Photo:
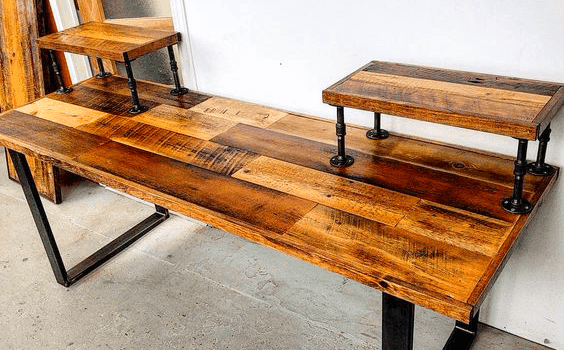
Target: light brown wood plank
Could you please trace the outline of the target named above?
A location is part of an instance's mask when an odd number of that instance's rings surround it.
[[[444,242],[444,243],[492,257],[495,255],[502,243],[511,231],[513,225],[506,222],[455,209],[454,208],[425,201],[421,201],[414,209],[408,212],[406,216],[398,223],[397,227],[416,234]]]
[[[18,111],[57,123],[71,127],[76,127],[83,124],[92,122],[103,117],[108,116],[108,113],[102,112],[63,102],[47,98],[43,98],[24,106],[17,108]]]
[[[226,119],[208,115],[193,111],[167,105],[160,105],[146,112],[136,115],[131,118],[136,121],[151,125],[168,130],[177,132],[204,140],[208,140],[221,133],[226,131],[235,125],[235,123]]]
[[[242,123],[264,128],[286,116],[286,112],[271,108],[245,102],[218,97],[213,97],[191,108],[192,111],[198,112],[211,117],[219,117],[235,123]]]
[[[427,296],[420,301],[417,293],[400,295],[408,300],[419,304],[424,303],[430,308],[452,317],[460,319],[459,310],[443,310],[443,302],[451,299],[461,303],[465,301],[491,259],[485,256],[384,225],[333,209],[322,206],[318,206],[295,225],[282,238],[286,244],[298,250],[307,251],[313,261],[320,260],[336,268],[340,268],[364,275],[370,281],[372,286],[388,293],[389,284],[397,284],[399,288],[421,292]],[[432,301],[433,296],[440,296],[441,301]],[[452,301],[451,306],[458,305]]]
[[[170,31],[174,31],[174,27],[173,22],[171,17],[142,17],[138,18],[128,18],[110,19],[106,19],[102,21],[105,23],[119,24],[123,25],[141,27],[145,29],[152,29]]]
[[[346,139],[347,149],[353,149],[368,154],[392,159],[442,171],[497,184],[509,188],[513,188],[514,180],[513,170],[514,166],[514,158],[488,152],[461,147],[394,133],[390,133],[390,138],[383,140],[368,140],[365,135],[368,128],[348,125]],[[290,114],[269,126],[267,129],[287,134],[332,145],[336,148],[335,121]],[[542,181],[540,177],[526,176],[525,191],[532,191]]]
[[[250,163],[233,175],[233,177],[306,199],[388,225],[395,226],[405,215],[411,209],[419,202],[418,198],[404,195],[356,181],[329,174],[297,165],[277,160],[263,156]],[[378,198],[377,202],[373,198]]]
[[[80,125],[78,129],[119,142],[178,160],[225,175],[230,175],[237,171],[258,156],[252,153],[202,140],[182,134],[135,121],[131,119],[117,116],[107,116],[87,124]]]

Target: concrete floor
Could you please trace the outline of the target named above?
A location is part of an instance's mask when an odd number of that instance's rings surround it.
[[[175,215],[82,281],[68,289],[56,284],[20,187],[7,178],[3,148],[0,148],[0,260],[0,349],[346,349],[380,349],[381,293],[360,284],[269,249],[251,243],[198,222]],[[90,182],[84,181],[63,189],[64,203],[57,205],[43,201],[66,264],[70,267],[151,213],[153,207],[117,194]],[[452,329],[454,321],[427,310],[416,308],[415,349],[441,349]],[[506,350],[544,349],[548,348],[480,324],[480,332],[472,349]]]

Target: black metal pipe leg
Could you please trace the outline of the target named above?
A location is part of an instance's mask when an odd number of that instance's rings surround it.
[[[374,116],[374,129],[372,129],[366,132],[366,137],[373,140],[381,140],[385,139],[389,137],[389,133],[385,130],[381,129],[381,114],[375,111]]]
[[[96,76],[96,78],[101,79],[107,78],[108,77],[112,75],[111,73],[105,71],[105,70],[102,59],[101,58],[97,58],[97,62],[99,70],[99,72]]]
[[[9,150],[10,156],[11,157],[34,220],[42,241],[57,282],[63,286],[68,287],[97,268],[133,243],[138,239],[165,220],[170,216],[168,210],[160,206],[156,206],[156,211],[150,216],[70,269],[66,270],[44,209],[38,193],[26,159],[24,155],[13,150]]]
[[[52,63],[52,67],[58,84],[59,85],[59,89],[55,91],[58,94],[65,94],[69,92],[71,92],[74,90],[71,88],[66,88],[64,84],[64,83],[58,63],[53,51],[52,50],[48,50],[50,58]]]
[[[128,86],[131,92],[131,98],[133,106],[128,110],[132,114],[138,114],[146,111],[149,109],[145,106],[142,106],[140,103],[137,88],[137,84],[132,72],[131,63],[129,59],[127,54],[125,52],[124,57],[124,62],[128,78]]]
[[[525,176],[527,172],[527,163],[526,159],[527,151],[528,141],[523,139],[519,139],[519,143],[516,161],[515,160],[514,175],[515,180],[512,197],[503,199],[501,203],[502,207],[509,212],[516,214],[526,214],[532,210],[532,205],[527,200],[522,198],[524,182]]]
[[[338,154],[330,159],[330,164],[336,167],[346,167],[351,165],[354,163],[354,159],[351,155],[346,155],[345,150],[345,144],[346,126],[344,122],[344,107],[337,107],[337,116],[336,131],[338,146]]]
[[[189,92],[189,89],[186,88],[181,86],[178,73],[178,68],[177,63],[175,59],[174,53],[172,45],[167,47],[170,61],[171,70],[172,72],[175,85],[175,89],[171,90],[170,94],[174,96],[178,96],[183,95]]]
[[[456,325],[443,349],[444,350],[468,350],[470,349],[475,338],[477,333],[479,313],[478,311],[471,321],[469,325],[456,321]]]
[[[535,162],[529,164],[527,171],[530,174],[540,176],[549,176],[554,172],[554,168],[550,165],[545,163],[545,159],[548,142],[550,141],[550,137],[551,129],[549,124],[539,138],[539,145],[537,154],[537,158]]]
[[[414,304],[395,297],[383,292],[382,307],[382,350],[413,350],[414,315]]]

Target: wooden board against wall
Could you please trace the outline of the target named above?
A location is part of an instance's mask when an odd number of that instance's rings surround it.
[[[4,111],[21,106],[40,97],[45,94],[45,80],[49,81],[47,66],[41,64],[42,56],[36,44],[36,38],[48,30],[44,21],[45,13],[44,0],[0,0],[0,111]],[[46,163],[27,157],[39,191],[43,196],[56,203],[62,202],[60,184],[63,172]],[[8,157],[8,174],[11,179],[18,180],[15,172]],[[68,77],[68,73],[63,69],[63,75]],[[48,82],[47,86],[52,86]],[[65,64],[61,65],[66,68]]]

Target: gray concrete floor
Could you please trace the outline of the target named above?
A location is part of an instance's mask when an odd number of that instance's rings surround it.
[[[346,349],[380,349],[380,333],[381,293],[360,284],[184,217],[174,215],[135,244],[80,282],[68,289],[56,284],[20,187],[7,178],[4,153],[0,147],[0,290],[0,349]],[[151,213],[153,207],[112,192],[87,180],[63,189],[64,203],[57,205],[43,201],[66,265],[70,267]],[[442,349],[455,322],[430,311],[417,307],[416,312],[415,349]],[[549,349],[481,324],[480,331],[472,349]]]

